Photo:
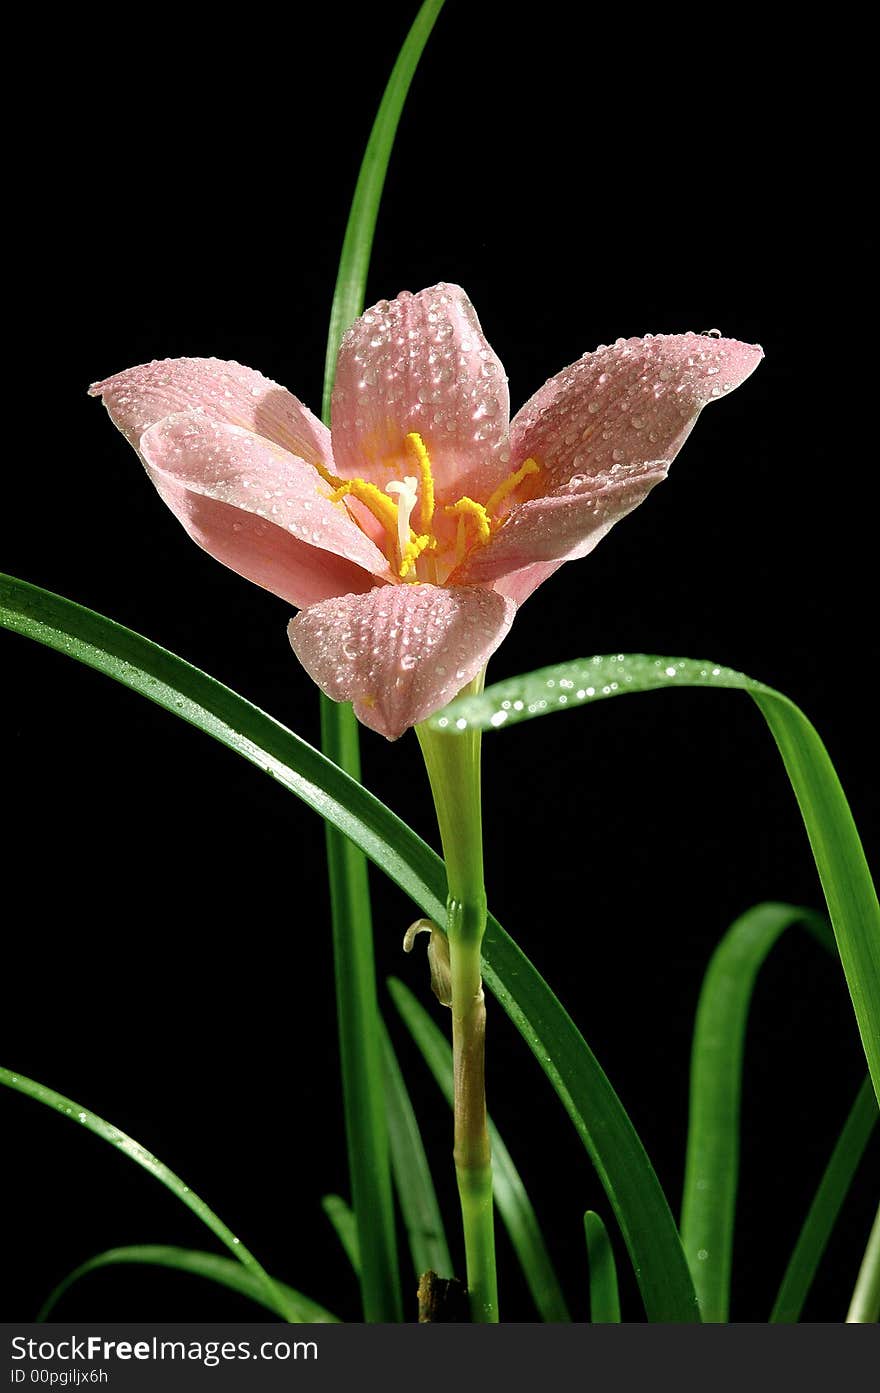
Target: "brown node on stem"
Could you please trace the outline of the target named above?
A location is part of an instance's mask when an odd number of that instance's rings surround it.
[[[420,1276],[418,1287],[419,1323],[469,1323],[471,1318],[466,1288],[462,1282],[454,1278],[443,1278],[433,1271],[429,1270]]]

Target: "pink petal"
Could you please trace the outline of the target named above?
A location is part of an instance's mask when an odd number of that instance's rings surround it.
[[[496,579],[493,588],[499,593],[511,599],[518,608],[540,585],[557,571],[564,564],[566,557],[552,561],[535,563],[522,569]]]
[[[526,502],[513,510],[504,525],[486,546],[471,553],[463,567],[455,573],[455,583],[484,583],[497,580],[499,589],[521,603],[562,561],[580,558],[591,552],[613,526],[642,502],[652,488],[666,476],[666,464],[633,465],[623,478],[590,480],[574,485],[573,489]],[[532,568],[540,562],[544,570],[527,579],[523,575],[518,585],[516,574]]]
[[[419,433],[429,454],[438,495],[446,502],[466,494],[483,498],[509,473],[509,464],[499,459],[506,446],[509,417],[509,397],[504,369],[484,337],[473,307],[461,287],[442,283],[413,295],[406,291],[390,302],[381,301],[356,321],[343,340],[338,360],[332,404],[332,437],[337,472],[343,477],[363,477],[383,487],[388,481],[418,473],[404,439],[409,432]]]
[[[374,584],[373,577],[387,575],[387,560],[357,526],[344,507],[332,504],[326,496],[327,486],[310,465],[248,430],[211,420],[193,411],[168,416],[151,427],[140,439],[140,451],[153,484],[194,541],[224,565],[299,607],[353,591],[366,591]]]
[[[543,468],[533,479],[544,495],[567,485],[572,476],[615,475],[617,466],[626,467],[660,461],[671,462],[686,439],[702,407],[740,385],[757,366],[763,355],[762,348],[733,340],[689,333],[624,340],[590,353],[546,383],[517,414],[510,429],[513,466],[532,456]]]
[[[290,622],[288,632],[292,647],[309,674],[327,695],[337,701],[353,701],[360,721],[392,740],[445,705],[479,672],[506,635],[515,613],[515,604],[492,591],[473,588],[443,589],[429,585],[400,584],[327,601],[305,610]]]
[[[325,463],[332,471],[330,432],[296,397],[258,372],[230,360],[181,358],[158,361],[129,369],[90,387],[90,395],[102,397],[112,420],[136,449],[141,435],[164,416],[188,410],[203,412],[208,418],[245,428],[274,442],[309,463]]]

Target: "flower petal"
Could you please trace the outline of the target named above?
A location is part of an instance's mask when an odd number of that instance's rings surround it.
[[[402,584],[380,587],[364,595],[349,595],[313,606],[292,620],[287,630],[294,652],[321,689],[335,701],[353,701],[360,721],[392,740],[445,705],[479,672],[506,635],[516,611],[513,602],[490,590]]]
[[[664,460],[669,464],[683,444],[703,406],[741,384],[757,366],[763,355],[761,347],[710,336],[689,333],[622,340],[586,355],[546,383],[517,414],[510,429],[513,467],[532,457],[543,467],[532,488],[546,494],[567,486],[572,477],[616,474],[618,468]]]
[[[652,488],[666,476],[667,465],[662,462],[632,467],[623,478],[590,480],[574,486],[573,490],[531,500],[514,509],[501,529],[485,547],[473,552],[455,576],[456,583],[485,583],[514,575],[514,581],[497,587],[520,603],[555,569],[554,565],[535,574],[531,585],[523,575],[518,585],[514,574],[533,569],[534,563],[558,563],[583,557],[593,550],[613,526],[642,502]]]
[[[273,441],[308,463],[323,463],[333,470],[329,431],[301,402],[285,389],[254,370],[234,362],[215,359],[182,358],[157,361],[129,369],[89,387],[90,396],[101,396],[113,422],[136,448],[143,433],[163,417],[186,410],[202,412],[209,418],[242,427]]]
[[[406,291],[390,302],[380,301],[357,320],[345,336],[339,353],[332,404],[332,439],[337,472],[343,477],[362,477],[384,487],[387,481],[418,473],[405,440],[408,433],[419,432],[430,457],[437,494],[445,502],[467,494],[485,499],[509,472],[509,464],[499,456],[506,451],[510,399],[503,367],[484,337],[473,306],[460,286],[442,283],[413,295]]]
[[[372,576],[387,576],[387,560],[358,527],[345,508],[328,501],[325,484],[312,466],[250,431],[186,411],[161,419],[140,438],[140,452],[156,489],[195,542],[223,564],[299,607],[352,591],[367,591],[374,583]]]
[[[537,562],[522,569],[496,579],[493,588],[499,593],[509,598],[519,607],[546,580],[550,578],[564,563],[566,558],[545,562]]]

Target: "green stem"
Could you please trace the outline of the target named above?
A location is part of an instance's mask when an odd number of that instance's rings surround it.
[[[859,1273],[847,1317],[847,1323],[874,1323],[880,1320],[880,1208],[878,1208]]]
[[[432,731],[426,723],[416,728],[431,785],[448,875],[447,926],[450,959],[454,1092],[454,1155],[462,1214],[471,1316],[476,1323],[498,1322],[497,1284],[495,1266],[491,1157],[485,1095],[484,1055],[486,1011],[481,976],[481,944],[486,925],[487,907],[483,868],[480,774],[480,732],[456,736]],[[482,689],[484,673],[465,690],[474,694]]]

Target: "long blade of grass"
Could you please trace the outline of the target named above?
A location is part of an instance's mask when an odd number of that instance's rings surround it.
[[[333,933],[337,1012],[348,1158],[361,1257],[360,1282],[366,1321],[401,1321],[402,1313],[388,1141],[384,1109],[370,896],[366,862],[362,852],[327,821],[325,831]],[[387,169],[405,99],[425,45],[444,1],[425,0],[406,38],[389,79],[364,154],[345,233],[331,312],[325,367],[322,415],[329,427],[331,399],[338,349],[343,333],[362,309],[373,237]],[[359,732],[351,707],[331,702],[321,694],[321,741],[324,754],[360,782]]]
[[[770,1317],[771,1323],[794,1323],[798,1320],[823,1253],[878,1118],[878,1106],[870,1077],[866,1077],[854,1101],[815,1194],[785,1272]]]
[[[280,783],[353,841],[435,922],[444,922],[447,880],[441,859],[400,819],[323,755],[259,709],[196,668],[110,620],[51,593],[8,577],[0,577],[0,624],[109,675],[227,746]],[[534,966],[491,916],[483,943],[484,979],[519,1030],[552,1083],[596,1167],[627,1244],[649,1320],[679,1322],[699,1319],[695,1293],[675,1224],[665,1196],[629,1118],[584,1039]]]
[[[410,1249],[416,1276],[432,1271],[443,1277],[453,1277],[453,1270],[440,1209],[419,1128],[406,1085],[389,1036],[383,1021],[382,1041],[386,1075],[386,1099],[393,1171],[399,1201],[408,1235]]]
[[[327,345],[322,416],[329,424],[330,404],[338,349],[344,333],[363,308],[367,276],[377,217],[389,161],[403,107],[421,55],[443,6],[443,0],[424,0],[394,66],[375,119],[362,161],[344,237],[332,307]]]
[[[708,662],[644,655],[609,655],[555,665],[493,685],[481,695],[460,698],[431,720],[431,725],[450,734],[507,727],[548,713],[571,710],[608,697],[677,686],[739,689],[748,692],[757,703],[774,736],[802,814],[820,878],[875,1091],[880,1100],[880,907],[852,814],[828,754],[810,721],[785,695],[741,673]]]
[[[847,1323],[877,1323],[880,1318],[880,1208],[878,1208],[872,1227],[847,1316]]]
[[[588,1209],[584,1216],[584,1224],[589,1266],[590,1323],[619,1323],[621,1319],[616,1266],[613,1252],[605,1225],[598,1214]]]
[[[276,1284],[251,1253],[200,1197],[163,1163],[137,1141],[93,1112],[52,1089],[33,1080],[0,1067],[0,1083],[5,1085],[55,1110],[113,1145],[146,1170],[169,1189],[204,1223],[250,1273],[253,1279],[265,1292],[267,1305],[287,1320],[284,1299]]]
[[[682,1240],[705,1322],[726,1322],[728,1318],[738,1170],[741,1084],[746,1029],[755,980],[768,953],[784,931],[797,922],[817,917],[786,904],[764,903],[749,910],[730,927],[715,950],[704,977],[696,1015],[691,1058],[689,1124],[681,1226]]]
[[[324,1212],[332,1225],[353,1270],[358,1277],[361,1273],[361,1262],[358,1227],[355,1213],[342,1197],[328,1193],[321,1201]]]
[[[537,1310],[544,1321],[567,1322],[571,1319],[532,1205],[518,1171],[494,1123],[489,1119],[489,1130],[492,1153],[495,1200],[499,1214],[508,1231]],[[443,1033],[402,981],[391,978],[387,984],[394,1003],[450,1107],[453,1102],[452,1049]]]
[[[94,1271],[121,1264],[150,1265],[191,1273],[231,1289],[263,1307],[279,1314],[275,1305],[268,1297],[264,1284],[237,1262],[212,1253],[162,1245],[138,1245],[111,1249],[94,1256],[69,1273],[52,1291],[35,1318],[37,1322],[45,1322],[62,1296],[81,1278]],[[338,1318],[306,1296],[276,1279],[273,1284],[284,1304],[283,1316],[288,1323],[338,1323]]]

